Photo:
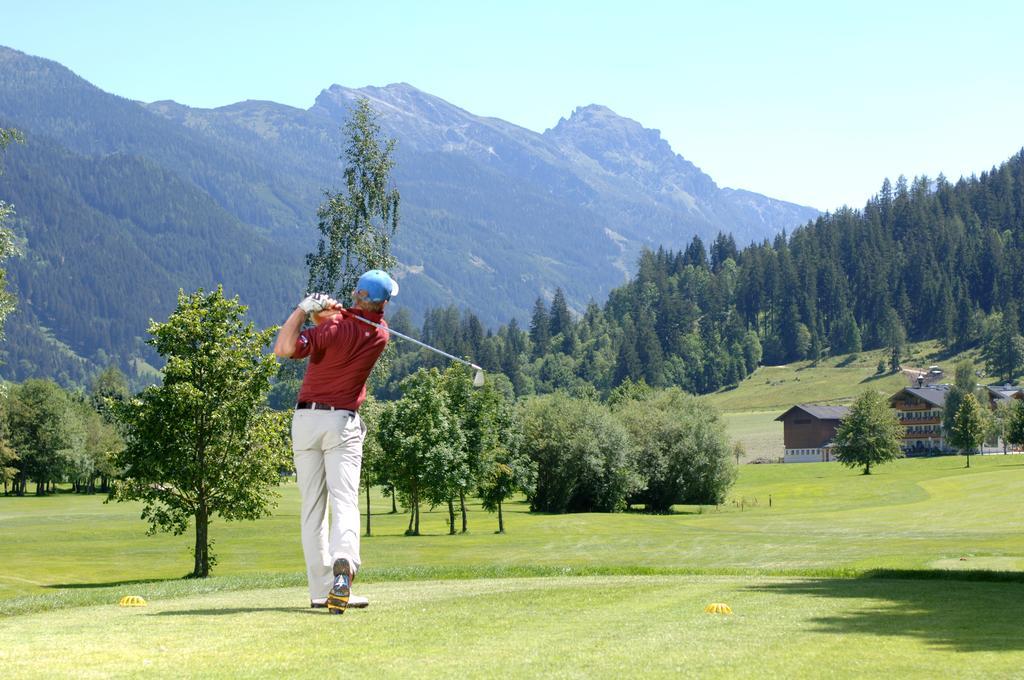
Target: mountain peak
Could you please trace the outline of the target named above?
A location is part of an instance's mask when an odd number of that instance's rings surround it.
[[[662,138],[659,130],[646,128],[636,121],[618,114],[606,106],[597,104],[591,104],[575,108],[568,119],[562,117],[555,127],[545,131],[544,135],[552,138],[561,144],[566,142],[573,143],[582,139],[604,139],[608,144],[621,145],[625,144],[634,149],[643,149],[645,153],[661,157],[676,155]]]
[[[383,86],[368,86],[360,88],[350,88],[335,84],[322,91],[310,111],[326,114],[336,120],[345,120],[349,108],[358,99],[365,98],[369,100],[374,110],[386,120],[415,118],[421,116],[448,121],[464,118],[468,113],[436,96],[427,93],[407,83],[401,82]]]
[[[630,129],[638,131],[645,130],[641,124],[634,120],[620,115],[608,107],[600,104],[590,104],[577,107],[573,110],[568,119],[562,117],[554,128],[593,128],[597,127]],[[660,135],[659,131],[654,131]]]
[[[640,159],[652,169],[664,170],[664,166],[683,160],[662,137],[659,130],[646,128],[636,121],[620,115],[603,105],[592,104],[576,108],[568,119],[562,118],[554,128],[546,130],[543,134],[564,149],[571,148],[583,153],[610,169],[615,165],[615,170],[634,169],[636,160]]]
[[[623,118],[608,107],[600,104],[591,104],[577,107],[570,116],[570,119],[577,118],[587,118],[591,119],[599,117],[614,118]]]

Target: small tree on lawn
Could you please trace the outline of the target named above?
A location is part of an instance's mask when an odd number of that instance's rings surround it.
[[[994,410],[989,413],[986,419],[986,427],[985,438],[986,442],[996,446],[1002,440],[1003,453],[1007,454],[1007,430],[1013,406],[1017,400],[1001,400],[996,402]]]
[[[386,475],[403,499],[403,505],[410,509],[410,520],[406,535],[420,535],[420,504],[425,501],[437,504],[450,496],[453,462],[464,445],[458,418],[451,412],[441,381],[441,374],[435,369],[421,369],[399,383],[403,394],[402,399],[383,405],[379,419],[378,439],[386,461]]]
[[[479,463],[477,490],[484,510],[498,513],[498,533],[505,533],[502,503],[518,491],[531,494],[536,473],[536,467],[522,449],[522,429],[516,409],[507,396],[492,381],[472,394],[472,414],[466,434],[469,447],[476,450]]]
[[[867,390],[857,399],[838,429],[835,439],[835,455],[837,460],[848,467],[864,466],[864,475],[871,475],[871,466],[890,461],[902,456],[900,444],[903,433],[903,427],[880,393],[873,390]]]
[[[741,461],[745,458],[746,454],[745,445],[741,442],[738,441],[734,443],[733,450],[733,454],[735,461],[735,465],[739,466]]]
[[[970,468],[970,455],[980,447],[984,440],[986,427],[985,418],[980,406],[973,394],[967,394],[963,398],[955,416],[953,426],[949,435],[949,442],[966,455],[966,467]]]
[[[149,387],[136,398],[114,407],[124,429],[127,444],[115,461],[122,474],[109,496],[118,501],[142,501],[142,518],[149,522],[149,535],[162,530],[182,535],[192,518],[195,522],[194,577],[206,577],[215,561],[207,528],[215,514],[227,520],[255,519],[268,514],[274,503],[273,487],[280,481],[279,470],[289,462],[287,414],[267,411],[263,405],[276,364],[274,357],[264,352],[276,329],[257,330],[243,319],[246,308],[219,289],[207,294],[201,290],[189,296],[179,291],[177,306],[166,323],[151,322],[149,342],[166,361],[162,385]]]
[[[361,475],[366,497],[366,536],[372,536],[371,490],[372,486],[383,481],[383,477],[386,473],[384,465],[384,454],[375,435],[379,427],[380,416],[383,405],[369,394],[359,409],[360,417],[366,426],[369,434],[364,440],[361,470]]]
[[[1004,436],[1007,443],[1018,447],[1024,445],[1024,401],[1018,400],[1014,400],[1008,418]]]
[[[974,364],[966,359],[956,363],[954,385],[948,390],[943,407],[943,428],[949,438],[955,423],[955,417],[965,396],[972,393],[977,389]]]
[[[458,421],[460,430],[463,434],[462,445],[457,451],[453,451],[448,462],[451,474],[444,484],[451,490],[447,497],[439,500],[447,503],[449,510],[449,534],[455,534],[455,521],[454,496],[458,495],[462,525],[462,533],[466,533],[468,529],[467,513],[465,500],[467,492],[476,481],[480,471],[481,460],[478,447],[470,446],[467,438],[470,433],[470,421],[473,410],[471,403],[473,388],[465,368],[453,362],[441,375],[441,384],[451,413]]]

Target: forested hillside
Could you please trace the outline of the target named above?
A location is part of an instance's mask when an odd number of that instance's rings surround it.
[[[1024,369],[1024,356],[1013,348],[1021,347],[1019,305],[1024,289],[1024,150],[991,171],[952,183],[943,178],[887,181],[862,210],[843,209],[785,235],[740,250],[731,236],[719,235],[708,247],[696,237],[686,249],[647,251],[641,256],[637,275],[626,285],[614,290],[604,305],[591,304],[581,318],[570,313],[560,293],[549,306],[539,299],[525,327],[514,320],[491,335],[473,315],[443,308],[429,313],[420,332],[426,341],[476,358],[487,369],[505,371],[521,394],[565,388],[586,391],[588,383],[604,393],[626,381],[644,381],[652,385],[677,385],[700,394],[738,383],[760,363],[773,364],[889,346],[897,361],[906,340],[940,339],[949,348],[962,349],[989,341],[987,356],[993,375],[1016,376]],[[396,363],[397,375],[414,363],[410,355]],[[434,361],[424,354],[414,361]]]
[[[117,153],[100,158],[80,156],[38,135],[29,135],[26,144],[10,146],[5,155],[4,194],[18,211],[12,223],[24,255],[6,262],[19,307],[6,324],[7,338],[0,350],[5,377],[18,380],[34,376],[54,377],[62,382],[83,384],[96,367],[115,362],[124,367],[132,357],[151,357],[142,341],[150,319],[163,320],[174,307],[179,286],[213,288],[222,283],[229,294],[238,294],[252,306],[252,319],[265,326],[278,321],[272,313],[285,308],[305,281],[293,264],[304,256],[302,249],[274,242],[246,227],[192,184],[143,159]],[[43,181],[58,167],[61,181]]]

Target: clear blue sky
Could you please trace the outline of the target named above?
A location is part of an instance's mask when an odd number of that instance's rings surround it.
[[[157,1],[59,2],[28,0],[3,7],[0,44],[58,61],[105,90],[137,100],[173,99],[192,106],[213,107],[245,99],[267,99],[305,108],[332,82],[354,87],[404,81],[477,114],[495,116],[541,132],[580,105],[599,103],[661,132],[676,151],[703,169],[721,186],[743,188],[828,210],[845,203],[860,207],[886,177],[945,174],[952,179],[989,169],[1024,147],[1024,3],[987,1],[721,2],[432,1],[323,2]]]

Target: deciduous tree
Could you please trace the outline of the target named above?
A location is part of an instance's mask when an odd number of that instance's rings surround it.
[[[1024,446],[1024,401],[1018,400],[1014,400],[1007,423],[1005,437],[1007,442],[1018,447]]]
[[[622,402],[614,412],[629,431],[634,463],[642,481],[642,488],[629,496],[630,503],[642,503],[650,512],[668,512],[674,504],[716,504],[722,502],[736,475],[723,423],[715,410],[677,388],[670,388]]]
[[[215,514],[227,520],[255,519],[270,513],[281,470],[289,461],[287,414],[267,411],[263,403],[277,365],[273,356],[264,352],[276,329],[257,330],[244,320],[246,309],[236,298],[228,299],[220,288],[213,292],[179,293],[177,307],[166,322],[150,324],[148,341],[166,361],[163,384],[145,389],[139,396],[115,408],[126,434],[126,447],[115,459],[123,474],[110,493],[113,500],[143,502],[142,518],[149,522],[149,534],[165,530],[180,535],[194,519],[195,536],[193,577],[207,577],[214,562],[208,528]]]
[[[902,456],[900,444],[903,433],[903,428],[896,416],[880,393],[873,390],[867,390],[855,401],[847,415],[840,424],[835,437],[835,456],[838,461],[849,467],[863,466],[865,475],[871,474],[871,466],[890,461]]]
[[[502,503],[517,492],[531,493],[536,471],[529,458],[522,450],[522,428],[517,412],[509,394],[501,390],[493,379],[480,388],[472,392],[470,400],[470,416],[467,420],[467,446],[479,462],[476,477],[477,490],[484,510],[498,513],[498,533],[505,533],[505,527]]]
[[[0,263],[18,253],[13,234],[6,224],[14,212],[13,206],[0,199]],[[15,298],[7,289],[6,269],[0,268],[0,339],[3,339],[3,325],[6,318],[15,308]],[[3,151],[11,142],[23,142],[24,138],[21,132],[12,128],[0,128],[0,151]],[[2,173],[2,165],[0,165],[0,173]]]
[[[19,469],[16,465],[19,458],[11,443],[10,430],[8,423],[9,395],[5,390],[0,397],[0,479],[3,483],[4,495],[8,494],[8,485],[16,479]]]
[[[948,390],[943,407],[943,427],[948,437],[951,433],[954,426],[956,415],[965,396],[973,393],[977,387],[974,364],[968,358],[956,363],[954,382],[953,386]]]
[[[346,300],[363,272],[370,269],[392,270],[396,262],[390,251],[391,239],[399,225],[399,191],[391,185],[391,172],[394,166],[395,139],[384,140],[374,111],[366,98],[359,98],[352,108],[343,132],[347,141],[342,157],[344,164],[344,188],[339,192],[325,191],[325,200],[318,210],[320,239],[316,251],[307,255],[310,291],[333,292],[339,300]]]
[[[524,450],[537,467],[537,483],[529,497],[532,510],[555,513],[596,511],[610,512],[624,509],[627,497],[641,488],[641,481],[630,458],[631,451],[626,430],[603,404],[587,400],[572,399],[562,392],[526,400],[522,410]]]
[[[966,394],[961,402],[954,419],[954,423],[949,435],[949,442],[966,456],[966,467],[970,468],[970,456],[972,452],[976,452],[983,443],[985,435],[985,419],[978,402],[973,394]]]
[[[464,441],[458,418],[451,412],[437,369],[421,369],[401,382],[402,398],[386,404],[380,414],[377,437],[387,462],[387,476],[403,499],[403,503],[410,511],[410,520],[406,535],[420,535],[420,507],[423,502],[441,502],[450,497],[450,481],[456,472],[453,461],[457,460]]]
[[[375,434],[379,431],[380,423],[380,416],[383,405],[370,394],[359,408],[359,416],[367,428],[368,434],[363,443],[363,450],[361,470],[361,480],[364,487],[366,499],[366,536],[372,536],[371,488],[377,484],[387,484],[384,453]]]
[[[66,393],[55,382],[48,380],[30,379],[20,385],[12,387],[7,402],[7,424],[12,448],[17,452],[20,458],[17,464],[19,472],[15,479],[15,492],[24,495],[28,481],[36,482],[36,495],[45,495],[49,484],[59,480],[67,464],[66,456],[73,442],[73,433],[69,417],[70,403]]]

